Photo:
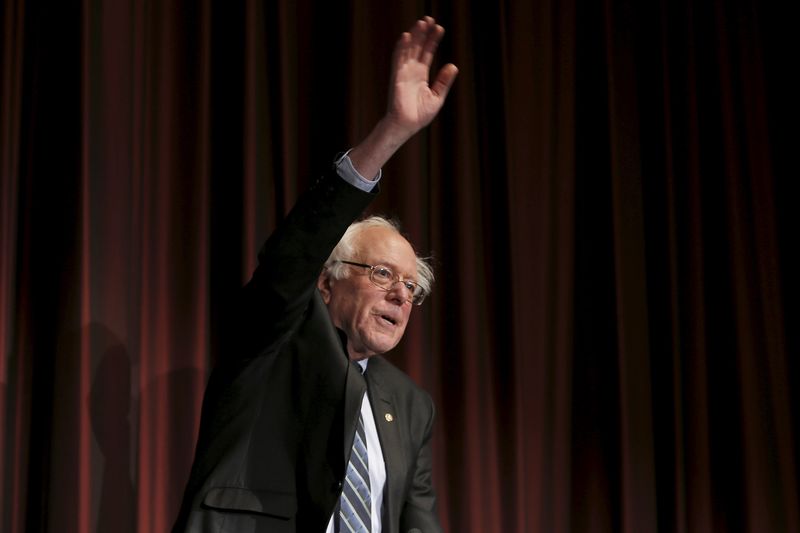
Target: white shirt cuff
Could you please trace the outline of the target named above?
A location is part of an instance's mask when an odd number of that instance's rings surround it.
[[[348,154],[352,150],[347,150],[334,164],[337,172],[340,177],[349,183],[365,192],[371,192],[378,183],[382,175],[382,170],[379,170],[377,175],[371,180],[363,177],[353,166]]]

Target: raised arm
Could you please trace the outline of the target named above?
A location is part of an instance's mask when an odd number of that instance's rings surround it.
[[[439,112],[458,73],[457,67],[450,63],[441,68],[431,84],[430,71],[436,49],[444,34],[444,29],[430,17],[424,17],[402,34],[396,44],[393,57],[387,112],[365,139],[350,152],[350,158],[356,170],[363,176],[369,178],[375,177],[380,169],[402,145],[418,131],[429,124]]]

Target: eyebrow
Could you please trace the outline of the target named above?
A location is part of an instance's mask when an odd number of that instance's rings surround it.
[[[406,274],[400,272],[400,268],[395,264],[389,261],[380,260],[372,263],[367,263],[376,266],[384,266],[388,267],[396,274],[400,274],[404,281],[413,281],[418,284],[418,274],[411,277],[406,277]]]

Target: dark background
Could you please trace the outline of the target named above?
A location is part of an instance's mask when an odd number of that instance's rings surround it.
[[[172,524],[190,465],[205,380],[218,353],[215,330],[230,295],[250,276],[260,243],[334,154],[358,141],[384,111],[390,52],[397,36],[422,14],[431,14],[448,29],[437,59],[456,63],[461,71],[445,108],[431,127],[404,147],[384,170],[383,193],[372,210],[400,217],[417,248],[436,257],[438,282],[433,297],[418,311],[393,360],[432,394],[439,410],[433,439],[441,521],[452,532],[799,532],[800,526],[798,283],[794,153],[797,149],[796,25],[784,11],[754,0],[386,2],[64,0],[6,0],[2,5],[2,99],[0,103],[0,531],[163,532]]]

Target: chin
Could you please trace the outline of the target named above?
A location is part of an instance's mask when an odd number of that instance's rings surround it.
[[[402,338],[402,334],[398,335],[398,331],[387,331],[379,330],[366,332],[367,334],[363,336],[364,344],[369,349],[378,353],[384,353],[392,349],[399,343]]]
[[[380,355],[386,353],[395,348],[398,342],[393,342],[380,342],[369,345],[368,348],[369,352],[373,354]]]

